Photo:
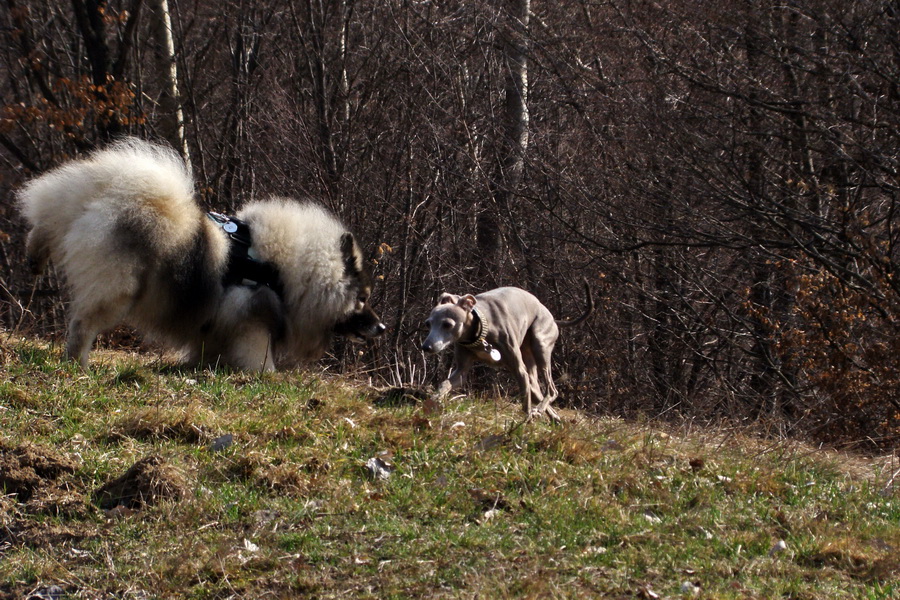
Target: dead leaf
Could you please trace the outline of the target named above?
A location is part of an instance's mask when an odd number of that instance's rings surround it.
[[[120,504],[108,510],[104,511],[106,517],[112,519],[125,518],[130,516],[136,514],[138,511],[127,506],[123,504]]]
[[[420,416],[413,416],[411,423],[414,429],[418,431],[422,431],[429,430],[433,428],[433,426],[430,419]]]
[[[421,410],[423,415],[427,417],[436,417],[443,413],[443,409],[441,403],[431,398],[428,398],[421,402]]]

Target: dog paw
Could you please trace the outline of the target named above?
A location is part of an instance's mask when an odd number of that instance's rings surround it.
[[[547,418],[556,423],[560,423],[562,420],[558,413],[551,407],[549,406],[542,408],[533,408],[525,420],[529,422],[546,416]]]
[[[556,423],[561,423],[562,421],[560,416],[553,408],[548,406],[545,412],[549,419]]]

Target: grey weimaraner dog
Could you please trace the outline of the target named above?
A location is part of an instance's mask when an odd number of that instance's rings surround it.
[[[551,355],[559,334],[558,326],[569,326],[579,324],[589,316],[594,307],[589,286],[586,281],[587,309],[583,315],[571,321],[558,321],[534,295],[522,289],[514,287],[502,287],[479,294],[460,296],[444,293],[426,321],[429,332],[421,347],[428,353],[438,353],[453,345],[455,350],[455,366],[448,379],[442,382],[435,393],[438,398],[444,397],[453,389],[463,385],[469,371],[477,360],[493,366],[504,367],[516,376],[519,384],[523,409],[528,419],[546,413],[557,421],[559,417],[550,405],[558,396],[551,372]],[[542,372],[546,385],[546,394],[542,393],[537,371]]]

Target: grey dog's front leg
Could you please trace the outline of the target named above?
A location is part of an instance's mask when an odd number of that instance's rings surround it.
[[[440,399],[446,396],[453,389],[459,388],[465,383],[468,373],[475,362],[472,355],[467,352],[457,352],[455,358],[455,365],[453,370],[450,374],[447,379],[440,384],[435,394],[436,398]]]

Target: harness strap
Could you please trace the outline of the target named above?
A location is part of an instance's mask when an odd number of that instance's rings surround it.
[[[279,297],[283,296],[284,288],[277,268],[272,263],[259,260],[253,256],[252,239],[250,227],[245,221],[213,212],[208,212],[207,216],[228,235],[230,242],[227,268],[223,278],[223,285],[243,285],[254,287],[264,285],[272,289]]]

